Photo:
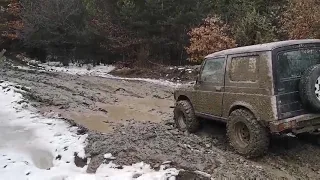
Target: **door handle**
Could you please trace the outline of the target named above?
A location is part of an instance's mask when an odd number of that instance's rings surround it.
[[[221,92],[222,91],[222,87],[220,86],[216,87],[215,86],[216,91]]]

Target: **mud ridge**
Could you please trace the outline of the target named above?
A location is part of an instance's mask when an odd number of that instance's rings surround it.
[[[162,125],[154,123],[142,123],[131,121],[127,125],[116,127],[113,133],[104,134],[91,132],[88,137],[88,145],[85,150],[88,157],[92,157],[88,169],[89,172],[94,172],[100,163],[104,163],[103,154],[108,153],[112,153],[116,158],[115,163],[121,165],[128,165],[143,161],[147,162],[155,168],[159,167],[163,162],[170,161],[172,166],[178,168],[190,171],[202,171],[213,175],[213,177],[226,177],[230,178],[243,177],[243,179],[250,178],[271,178],[272,176],[267,172],[260,168],[255,164],[247,161],[241,157],[233,154],[227,151],[225,152],[212,146],[208,146],[209,142],[199,136],[192,134],[188,134],[180,132],[171,126]],[[240,164],[234,164],[238,162]]]

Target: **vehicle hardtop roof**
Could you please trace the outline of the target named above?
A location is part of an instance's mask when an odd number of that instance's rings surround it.
[[[206,58],[216,57],[229,55],[232,54],[246,53],[253,52],[266,51],[270,51],[284,46],[288,46],[300,44],[313,43],[320,43],[320,39],[306,39],[302,40],[292,40],[275,42],[248,46],[241,47],[229,49],[213,53],[205,57]]]

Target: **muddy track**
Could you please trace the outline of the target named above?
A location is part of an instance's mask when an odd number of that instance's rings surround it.
[[[111,153],[118,158],[114,161],[120,165],[125,165],[143,161],[150,164],[157,169],[164,161],[170,161],[171,166],[192,171],[197,170],[211,174],[215,178],[225,177],[239,179],[255,178],[260,179],[273,179],[277,178],[290,179],[320,179],[320,151],[318,137],[301,139],[294,137],[273,137],[268,155],[260,159],[248,160],[234,153],[226,141],[225,134],[225,125],[218,123],[205,121],[202,130],[196,134],[184,134],[173,128],[172,111],[169,107],[172,103],[172,88],[144,82],[115,80],[103,78],[86,76],[76,76],[67,74],[17,70],[12,68],[0,68],[0,79],[11,81],[30,88],[26,96],[40,112],[48,116],[57,115],[66,119],[71,119],[90,130],[86,152],[91,159],[88,170],[90,172],[94,172],[98,165],[104,161],[103,157],[104,153]],[[181,175],[180,179],[195,179],[186,173]]]

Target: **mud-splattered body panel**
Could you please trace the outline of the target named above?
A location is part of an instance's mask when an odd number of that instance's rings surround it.
[[[209,83],[210,82],[202,83],[197,83],[193,88],[181,89],[175,93],[178,98],[180,95],[187,97],[193,105],[194,109],[197,114],[203,114],[215,117],[220,117],[227,119],[232,109],[237,108],[246,108],[253,112],[258,119],[270,121],[276,119],[276,111],[272,103],[273,95],[272,66],[268,61],[271,56],[271,51],[266,52],[256,53],[251,53],[232,55],[225,57],[224,70],[224,75],[221,82]]]
[[[225,88],[223,100],[223,117],[227,118],[229,115],[232,109],[239,108],[246,108],[253,112],[258,120],[264,120],[268,121],[277,119],[276,112],[272,102],[273,94],[274,96],[273,89],[272,66],[269,62],[271,57],[271,51],[267,51],[267,52],[249,53],[233,55],[228,56],[227,67],[226,65]]]

